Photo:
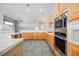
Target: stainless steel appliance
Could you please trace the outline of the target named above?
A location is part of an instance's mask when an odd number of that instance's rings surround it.
[[[60,17],[55,20],[55,28],[62,28],[66,27],[66,26],[67,22],[66,24],[67,20],[67,16],[65,15],[63,16],[62,14]]]
[[[55,25],[54,29],[55,33],[54,32],[55,38],[55,45],[56,49],[60,52],[61,55],[66,55],[67,54],[66,51],[66,45],[67,39],[66,41],[67,35],[67,15],[64,14],[66,13],[63,14],[55,20],[55,22],[54,27]]]

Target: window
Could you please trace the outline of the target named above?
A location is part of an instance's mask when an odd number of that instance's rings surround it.
[[[18,21],[12,18],[8,17],[5,15],[3,16],[4,20],[3,18],[3,24],[5,24],[11,26],[12,30],[15,30],[13,31],[18,32]]]
[[[15,25],[11,22],[7,21],[3,22],[8,25]]]

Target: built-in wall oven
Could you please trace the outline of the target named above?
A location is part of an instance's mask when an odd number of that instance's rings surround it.
[[[66,55],[66,40],[67,42],[66,38],[66,34],[64,33],[56,32],[55,35],[55,44],[56,48],[60,53],[62,55]]]
[[[61,16],[57,18],[54,22],[54,30],[55,32],[54,33],[55,37],[54,35],[55,39],[55,45],[56,49],[60,52],[61,55],[66,55],[67,54],[66,51],[67,50],[66,47],[67,43],[66,45],[67,39],[66,41],[67,35],[67,15],[63,14]]]

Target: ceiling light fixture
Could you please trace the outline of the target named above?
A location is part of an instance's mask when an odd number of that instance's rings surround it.
[[[31,11],[29,10],[31,9],[26,9],[27,12]]]
[[[42,12],[42,9],[38,10],[41,12]]]

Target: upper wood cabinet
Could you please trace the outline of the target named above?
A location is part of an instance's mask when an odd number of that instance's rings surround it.
[[[52,17],[53,17],[53,20],[57,18],[59,15],[59,3],[55,3],[57,4],[54,4],[54,9]]]
[[[68,16],[69,20],[74,20],[78,18],[79,18],[79,3],[70,3],[66,5],[66,7],[68,11]]]
[[[58,17],[65,12],[66,9],[68,12],[68,20],[74,20],[79,18],[79,3],[55,3],[54,6],[53,14],[51,15],[52,19],[51,21],[56,19]],[[50,17],[49,20],[51,19]]]
[[[50,16],[48,20],[51,20],[48,22],[52,22],[50,21],[54,20],[61,15],[66,8],[67,4],[63,3],[55,3],[54,6],[53,14]]]
[[[63,14],[65,9],[67,9],[67,3],[60,3],[59,6],[59,11],[60,15]]]
[[[68,3],[70,4],[66,4],[66,8],[68,9],[68,12],[72,14],[78,12],[79,10],[79,3]]]
[[[57,5],[59,5],[59,9],[58,13],[59,11],[59,16],[64,13],[65,9],[68,11],[68,20],[74,20],[78,18],[79,18],[79,3],[61,3]]]

